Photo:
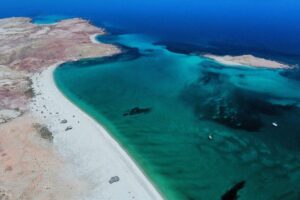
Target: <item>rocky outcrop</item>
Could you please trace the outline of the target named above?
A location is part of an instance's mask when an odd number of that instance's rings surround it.
[[[120,179],[118,176],[113,176],[115,177],[111,177],[109,181],[110,185],[111,184],[115,183],[121,180]]]

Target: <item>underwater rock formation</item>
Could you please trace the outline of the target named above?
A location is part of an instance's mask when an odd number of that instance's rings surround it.
[[[236,184],[229,190],[223,195],[222,196],[221,200],[236,200],[238,199],[238,195],[239,189],[240,191],[243,187],[244,188],[246,182],[244,181],[242,181]]]
[[[148,113],[152,110],[149,108],[143,108],[135,107],[130,110],[124,113],[123,116],[134,115],[145,113]]]
[[[228,75],[214,72],[203,71],[197,81],[185,87],[179,96],[187,105],[192,106],[196,116],[200,119],[212,120],[228,127],[235,129],[241,129],[247,131],[259,131],[263,126],[263,121],[260,115],[280,115],[283,111],[293,109],[295,105],[289,105],[283,106],[279,105],[275,105],[266,100],[264,94],[258,93],[237,87],[232,83],[230,81]]]

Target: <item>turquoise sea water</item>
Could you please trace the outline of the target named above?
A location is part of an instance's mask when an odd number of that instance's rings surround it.
[[[165,46],[155,45],[156,39],[145,35],[134,34],[106,35],[99,38],[102,42],[113,43],[123,47],[123,53],[112,57],[88,59],[62,64],[55,72],[55,79],[58,86],[70,99],[106,127],[111,134],[128,152],[168,200],[202,200],[233,199],[236,192],[240,200],[275,200],[279,199],[296,200],[300,198],[300,125],[299,94],[300,83],[295,76],[296,71],[277,71],[244,67],[232,67],[224,66],[197,55],[175,53],[167,50]],[[137,107],[141,113],[135,113]],[[278,123],[277,128],[271,123]]]
[[[224,55],[234,55],[249,54],[299,65],[300,61],[300,0],[274,0],[270,1],[254,0],[156,0],[48,0],[38,1],[10,0],[2,3],[0,7],[0,17],[24,16],[31,17],[36,24],[47,24],[54,23],[69,16],[85,18],[98,26],[103,26],[116,35],[98,39],[106,42],[120,44],[124,50],[124,54],[110,58],[93,59],[63,64],[55,73],[55,78],[60,89],[75,103],[104,125],[137,162],[163,194],[170,200],[194,200],[235,199],[236,192],[243,200],[300,200],[300,163],[299,153],[300,147],[299,90],[300,70],[273,71],[260,69],[225,67],[209,60],[190,54],[209,53]],[[131,110],[137,107],[145,113],[123,116]],[[148,34],[152,36],[139,35],[130,33]],[[271,123],[277,123],[279,127],[274,127]]]

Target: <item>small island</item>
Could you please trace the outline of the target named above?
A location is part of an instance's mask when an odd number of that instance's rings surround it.
[[[237,66],[247,66],[260,68],[279,69],[290,69],[291,67],[292,66],[275,61],[262,58],[256,57],[252,55],[231,56],[227,55],[225,56],[221,56],[209,54],[206,54],[203,56],[211,59],[224,65]]]

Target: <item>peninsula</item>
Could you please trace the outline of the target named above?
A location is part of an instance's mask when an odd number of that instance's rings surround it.
[[[45,200],[56,199],[110,199],[121,200],[132,199],[162,199],[157,191],[118,143],[113,140],[106,130],[69,101],[57,88],[53,79],[53,72],[60,63],[86,58],[109,56],[120,53],[119,49],[113,45],[98,43],[94,37],[106,33],[103,29],[95,27],[85,20],[77,18],[64,20],[55,24],[45,25],[33,24],[30,18],[7,18],[0,20],[0,193],[1,199]]]

